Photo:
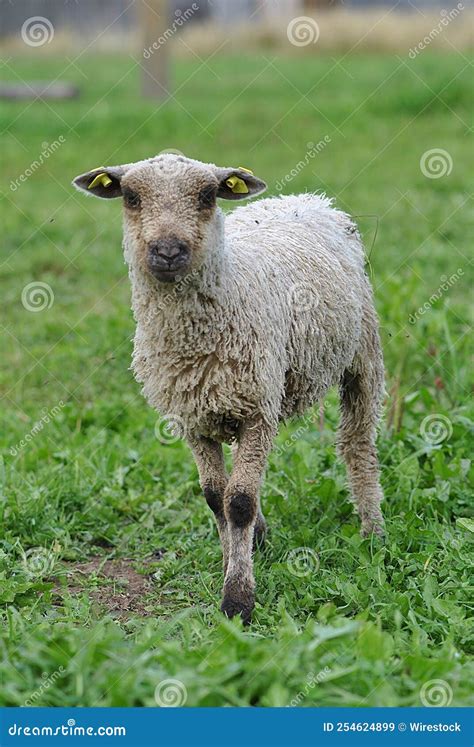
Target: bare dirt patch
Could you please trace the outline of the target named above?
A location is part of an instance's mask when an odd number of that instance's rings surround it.
[[[121,618],[126,618],[133,614],[145,617],[152,614],[152,610],[146,608],[151,605],[151,600],[147,599],[153,590],[153,583],[151,577],[152,569],[148,576],[135,570],[138,561],[130,558],[112,559],[106,559],[102,557],[95,557],[85,562],[71,565],[66,568],[66,584],[56,587],[54,591],[60,595],[66,586],[68,593],[74,596],[87,591],[91,599],[95,601],[99,606],[114,616]],[[141,567],[148,562],[156,562],[156,558],[152,558],[148,561],[140,561]]]

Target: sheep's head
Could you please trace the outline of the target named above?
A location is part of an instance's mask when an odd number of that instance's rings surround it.
[[[208,252],[215,247],[221,225],[220,214],[216,204],[217,198],[237,200],[257,195],[266,189],[266,184],[244,168],[223,168],[203,163],[172,154],[162,154],[148,160],[122,166],[97,168],[77,177],[73,183],[77,188],[100,198],[123,198],[124,224],[129,260],[161,282],[174,282],[202,265]]]

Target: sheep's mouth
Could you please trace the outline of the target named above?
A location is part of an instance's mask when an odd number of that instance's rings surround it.
[[[187,271],[190,265],[190,253],[187,251],[180,253],[180,255],[172,260],[164,258],[152,253],[149,254],[147,263],[148,269],[155,279],[165,283],[172,283],[180,280]]]
[[[153,277],[159,281],[165,283],[173,283],[182,279],[188,268],[189,263],[187,262],[178,266],[174,266],[167,268],[149,267],[149,270]]]

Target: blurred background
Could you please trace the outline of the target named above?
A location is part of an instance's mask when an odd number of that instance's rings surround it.
[[[232,47],[236,43],[258,44],[265,49],[278,48],[284,52],[287,43],[286,22],[300,16],[313,17],[323,30],[318,39],[318,49],[308,50],[317,53],[326,49],[343,50],[356,43],[359,50],[372,49],[404,51],[430,34],[428,44],[436,48],[448,49],[454,44],[463,50],[472,44],[472,0],[453,4],[448,9],[442,0],[307,0],[195,0],[151,0],[143,4],[138,0],[2,0],[0,7],[0,39],[15,45],[24,20],[38,16],[47,18],[53,26],[56,50],[60,49],[60,42],[73,47],[136,49],[144,35],[168,30],[167,41],[174,35],[183,37],[173,52],[183,53],[189,41],[203,51],[218,48],[223,41]],[[301,31],[297,46],[304,47],[312,43],[310,35]],[[450,23],[462,13],[457,23]]]
[[[175,676],[187,685],[187,705],[289,705],[296,698],[304,705],[419,705],[422,683],[445,680],[448,706],[472,703],[472,671],[468,667],[468,556],[472,555],[472,489],[469,485],[472,419],[471,312],[473,215],[468,196],[472,189],[473,11],[470,2],[320,0],[0,0],[1,248],[2,348],[0,382],[4,426],[0,430],[0,616],[8,608],[8,640],[0,667],[0,704],[21,705],[37,690],[41,673],[63,672],[34,698],[37,705],[153,705],[157,682]],[[71,188],[72,177],[98,166],[132,162],[168,150],[225,166],[245,166],[268,183],[268,195],[323,191],[356,219],[362,233],[381,326],[388,397],[379,441],[389,542],[377,552],[361,541],[333,444],[338,417],[337,396],[330,393],[321,417],[283,427],[263,487],[263,505],[272,533],[268,553],[256,561],[260,594],[254,629],[247,636],[221,621],[217,608],[221,576],[218,542],[185,444],[160,438],[157,416],[145,403],[129,370],[134,326],[122,253],[120,200],[91,200]],[[289,548],[309,548],[321,554],[321,571],[295,578],[285,560]],[[98,574],[106,556],[112,581]]]

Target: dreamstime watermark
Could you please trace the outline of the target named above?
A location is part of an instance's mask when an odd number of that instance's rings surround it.
[[[75,719],[69,718],[66,724],[57,725],[25,726],[14,722],[8,729],[9,736],[30,737],[61,736],[65,737],[69,736],[96,737],[106,736],[110,737],[127,735],[126,727],[122,726],[86,726],[76,725]]]
[[[211,523],[206,526],[192,532],[176,545],[173,552],[160,552],[159,559],[156,570],[151,574],[155,582],[160,583],[169,570],[178,560],[182,556],[190,552],[205,541],[213,537],[214,528],[214,524],[211,519]],[[153,509],[149,513],[150,520],[153,521],[155,517],[155,513]]]
[[[169,414],[158,419],[154,429],[155,437],[164,445],[170,445],[184,438],[186,431],[186,426],[183,419],[179,415]]]
[[[453,20],[460,15],[460,13],[466,8],[460,1],[456,6],[449,11],[442,9],[440,13],[441,17],[439,22],[414,48],[410,48],[409,53],[409,57],[414,60],[423,50],[431,44],[433,40],[437,38],[451,22]]]
[[[150,310],[150,314],[153,318],[157,316],[173,303],[188,287],[192,285],[194,280],[200,276],[199,270],[195,269],[174,282],[170,291],[163,294],[161,290],[155,297],[155,302],[152,309]],[[169,153],[170,151],[163,151]]]
[[[433,148],[423,153],[420,159],[420,170],[425,177],[432,179],[438,179],[451,174],[453,167],[453,161],[451,156],[448,151],[440,148]]]
[[[187,700],[187,690],[183,682],[177,679],[169,678],[161,681],[156,687],[154,695],[156,703],[160,707],[180,707],[184,706]]]
[[[50,574],[54,566],[54,556],[53,552],[43,547],[36,547],[28,550],[22,554],[22,562],[25,573],[31,578],[43,577]]]
[[[21,37],[25,44],[34,47],[38,47],[51,42],[54,36],[54,26],[48,18],[41,16],[32,16],[25,20],[21,29]]]
[[[307,143],[307,150],[303,159],[298,162],[282,179],[277,181],[275,186],[277,191],[281,191],[285,185],[289,184],[302,170],[308,166],[312,159],[314,159],[331,141],[330,135],[326,135],[316,143],[310,142]]]
[[[22,304],[27,311],[38,313],[46,309],[51,308],[54,302],[54,294],[52,289],[47,283],[40,281],[33,281],[25,286],[22,291],[21,298]]]
[[[42,679],[40,687],[31,694],[29,698],[22,704],[27,707],[34,706],[36,703],[49,688],[59,679],[65,675],[66,671],[62,664],[57,670],[50,675],[44,672],[42,675]]]
[[[281,456],[309,431],[311,427],[317,425],[321,420],[322,413],[326,405],[324,402],[319,405],[319,412],[316,412],[311,409],[304,415],[297,428],[293,430],[290,436],[281,444],[277,444],[273,450],[273,454],[276,456]]]
[[[194,14],[195,12],[199,10],[199,6],[195,1],[190,7],[183,11],[179,10],[179,9],[175,11],[175,18],[173,22],[157,40],[143,51],[143,56],[145,59],[149,59],[155,51],[156,51],[168,41]]]
[[[441,444],[444,441],[449,439],[452,434],[452,424],[448,417],[438,413],[430,415],[424,418],[420,426],[420,434],[424,441],[433,446]]]
[[[327,666],[316,674],[312,671],[307,675],[304,689],[297,694],[286,707],[297,707],[304,701],[314,687],[324,681],[331,672],[330,668]]]
[[[298,282],[291,285],[288,294],[288,298],[289,304],[293,312],[297,314],[303,314],[314,311],[319,306],[319,294],[313,285],[309,283]]]
[[[314,44],[318,41],[320,33],[319,26],[314,18],[307,16],[300,16],[291,20],[287,27],[287,37],[291,44],[297,47],[307,46],[310,44]]]
[[[312,548],[306,547],[298,547],[289,552],[286,559],[288,569],[293,576],[300,577],[305,577],[318,571],[320,564],[319,556]]]
[[[10,182],[10,190],[14,192],[31,176],[57,151],[60,146],[66,142],[66,138],[61,134],[59,138],[51,143],[46,142],[42,143],[42,150],[37,160],[36,158],[20,176]]]
[[[425,707],[445,707],[449,706],[453,698],[453,692],[451,687],[446,681],[439,679],[433,679],[423,684],[423,685],[420,691],[420,700]]]
[[[11,447],[9,451],[12,456],[17,456],[21,450],[27,446],[44,427],[54,419],[65,405],[65,404],[61,399],[57,404],[49,410],[44,408],[42,417],[37,421],[35,423],[31,429],[18,443]]]
[[[158,299],[154,307],[154,314],[162,311],[172,303],[188,286],[192,284],[193,280],[199,276],[198,270],[193,270],[193,271],[185,275],[179,280],[174,283],[172,290]]]
[[[186,551],[190,550],[198,544],[201,544],[205,540],[209,539],[209,536],[213,535],[209,533],[208,529],[205,528],[194,531],[179,545],[180,551]]]
[[[408,320],[410,324],[415,324],[418,319],[431,309],[435,302],[439,300],[445,292],[447,292],[451,287],[457,283],[460,278],[464,275],[464,271],[462,268],[458,268],[449,278],[443,274],[440,278],[441,284],[437,289],[423,305],[417,309],[417,311],[409,316]]]
[[[305,422],[292,432],[291,436],[282,444],[277,446],[274,451],[275,455],[280,456],[284,454],[287,450],[289,448],[301,438],[304,434],[308,432],[310,425],[306,422]],[[311,418],[311,423],[315,422]]]

